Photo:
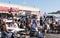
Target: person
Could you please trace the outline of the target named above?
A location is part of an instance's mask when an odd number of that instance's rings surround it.
[[[44,26],[45,34],[47,33],[47,24],[48,23],[44,22]]]
[[[18,26],[16,22],[16,20],[13,20],[14,25],[17,29],[18,27]]]
[[[40,17],[40,26],[43,26],[44,20],[44,18]]]
[[[2,38],[6,38],[7,37],[7,38],[11,38],[12,34],[11,32],[8,31],[7,27],[6,27],[6,23],[2,20],[2,29],[3,31],[2,31]],[[6,37],[5,37],[6,34]],[[3,33],[5,33],[3,34]],[[4,35],[4,36],[3,36]]]
[[[40,20],[38,18],[37,22],[37,26],[38,34],[38,38],[44,38],[43,29],[42,25],[41,27],[40,24]]]
[[[19,25],[20,28],[24,28],[24,25],[22,20],[20,23],[20,27]]]
[[[14,29],[19,27],[17,25],[15,22],[15,20],[12,20],[12,23],[6,24],[6,22],[3,22],[3,30],[5,31],[2,31],[6,34],[7,38],[11,38],[12,35],[13,37],[16,38],[17,31]],[[11,30],[11,28],[12,28],[12,29]]]
[[[32,28],[36,30],[37,31],[38,31],[36,22],[32,22]]]
[[[40,23],[41,22],[40,19],[37,19],[37,26],[38,34],[38,38],[44,38],[43,27],[43,23],[41,26]]]
[[[18,26],[20,29],[20,27],[21,22],[19,18],[18,22]]]
[[[13,24],[11,24],[12,26],[13,29],[14,27],[13,32],[14,30],[13,34],[14,38],[16,38],[17,32],[15,29],[16,28],[18,28],[18,26],[15,19],[14,21],[13,19]]]
[[[47,24],[47,32],[49,32],[50,28],[50,26],[47,22],[46,26]]]
[[[28,28],[29,32],[31,30],[31,26],[32,24],[30,19],[28,22]]]

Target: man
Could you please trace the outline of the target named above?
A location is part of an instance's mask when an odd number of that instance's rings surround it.
[[[38,38],[43,38],[44,36],[43,31],[42,33],[43,29],[43,28],[40,24],[40,19],[37,19],[37,26],[38,34]]]
[[[37,31],[38,31],[36,22],[34,20],[32,23],[32,28],[33,28]]]

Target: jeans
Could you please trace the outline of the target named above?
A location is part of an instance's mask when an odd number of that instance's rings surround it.
[[[17,31],[15,30],[13,34],[14,37],[16,37]]]
[[[38,38],[43,38],[44,37],[42,32],[39,31]]]
[[[6,33],[7,38],[11,38],[12,35],[12,33],[15,38],[17,32],[15,30],[13,33],[4,31],[5,35]]]
[[[9,32],[4,31],[5,34],[7,38],[11,38],[12,34],[13,33]]]

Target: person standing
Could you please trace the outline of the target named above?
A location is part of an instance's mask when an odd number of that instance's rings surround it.
[[[43,29],[43,28],[40,24],[40,20],[37,20],[37,26],[38,34],[38,38],[44,38]]]
[[[7,38],[11,38],[12,34],[11,31],[10,33],[6,26],[6,24],[2,19],[2,31],[3,29],[2,34],[2,38],[6,38],[7,36]],[[4,37],[4,36],[5,36],[6,37]]]

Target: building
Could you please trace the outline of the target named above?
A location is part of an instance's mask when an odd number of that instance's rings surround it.
[[[40,15],[40,9],[31,7],[23,6],[12,4],[0,3],[0,13],[9,13],[10,12],[14,14],[16,13],[19,14],[19,13],[25,15],[30,15],[34,14],[35,15],[39,15],[38,18]]]

